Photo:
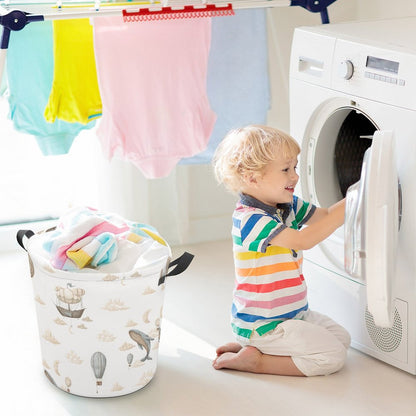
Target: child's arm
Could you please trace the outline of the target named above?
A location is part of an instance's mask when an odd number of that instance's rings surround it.
[[[344,199],[327,208],[325,208],[317,207],[311,218],[304,224],[309,225],[311,225],[325,217],[333,210],[338,208],[339,205],[342,205],[345,212],[345,199]],[[341,224],[341,226],[344,221],[344,216]],[[342,212],[342,215],[344,215],[344,212]]]
[[[296,250],[303,250],[311,248],[328,237],[339,227],[344,223],[345,207],[345,198],[330,207],[326,209],[318,207],[307,223],[307,227],[300,230],[295,230],[291,228],[286,228],[282,231],[270,241],[270,245],[285,247]]]

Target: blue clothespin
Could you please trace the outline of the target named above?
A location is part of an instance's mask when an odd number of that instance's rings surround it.
[[[0,42],[0,82],[2,78],[5,63],[5,59],[9,43],[10,35],[11,31],[18,31],[23,29],[28,23],[36,21],[43,21],[45,16],[37,15],[32,15],[18,10],[14,10],[4,15],[0,16],[0,25],[3,26],[3,29]]]
[[[306,9],[311,12],[317,13],[318,11],[321,15],[321,19],[323,24],[329,23],[329,19],[327,7],[337,0],[291,0],[291,6],[300,6]]]
[[[1,49],[7,49],[10,35],[10,31],[17,31],[21,30],[29,23],[35,21],[43,21],[45,16],[37,15],[33,15],[17,10],[13,10],[7,14],[0,17],[0,25],[3,26],[3,32],[1,40]]]

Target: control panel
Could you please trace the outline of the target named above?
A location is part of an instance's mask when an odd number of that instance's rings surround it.
[[[416,78],[411,74],[416,74],[416,56],[402,50],[386,49],[373,45],[363,44],[358,41],[353,41],[345,39],[337,39],[332,62],[331,88],[350,94],[411,109],[416,109]]]
[[[366,58],[366,68],[370,70],[365,71],[364,76],[367,78],[389,83],[396,84],[400,86],[405,86],[405,80],[397,77],[399,69],[400,64],[399,62],[386,59],[374,56],[368,55]]]

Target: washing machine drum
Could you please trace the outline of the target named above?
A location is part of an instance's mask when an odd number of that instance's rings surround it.
[[[365,152],[371,146],[373,136],[377,128],[370,118],[350,107],[344,107],[332,112],[321,126],[316,125],[315,130],[308,139],[310,141],[303,146],[306,151],[306,156],[301,163],[301,182],[303,195],[319,206],[328,207],[345,197],[349,187],[360,179],[361,171]]]
[[[376,128],[372,122],[366,117],[360,113],[351,111],[341,125],[336,141],[334,154],[335,158],[335,165],[341,193],[345,197],[349,186],[357,182],[360,178],[362,165],[365,152],[371,145],[371,141]]]

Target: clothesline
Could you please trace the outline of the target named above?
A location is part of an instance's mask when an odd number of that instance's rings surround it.
[[[156,16],[158,13],[179,15],[185,11],[191,12],[189,17],[196,17],[199,12],[199,16],[218,16],[230,14],[221,12],[225,10],[257,8],[272,7],[284,7],[292,5],[290,0],[236,0],[233,2],[220,0],[220,1],[213,0],[208,3],[203,0],[183,0],[139,1],[117,2],[103,2],[97,0],[93,3],[75,2],[63,2],[59,0],[54,3],[34,3],[32,4],[12,3],[8,5],[0,4],[0,24],[12,30],[20,30],[20,28],[15,29],[15,15],[8,19],[8,13],[20,12],[23,13],[18,19],[32,21],[54,20],[67,19],[74,19],[88,17],[109,16],[120,15],[124,13],[145,12],[149,17],[135,20],[152,20],[152,15]],[[154,17],[155,20],[162,20],[167,17]],[[182,18],[187,16],[177,16]]]
[[[191,7],[197,10],[202,10],[208,6],[212,5],[218,8],[222,8],[230,4],[233,9],[261,8],[268,7],[284,7],[291,6],[294,1],[288,0],[236,0],[232,1],[220,0],[213,0],[209,1],[199,0],[167,0],[115,2],[98,0],[89,2],[81,1],[66,1],[57,0],[56,2],[40,3],[12,3],[0,2],[0,15],[5,15],[12,10],[21,10],[27,13],[34,14],[40,14],[44,16],[44,20],[50,20],[98,16],[99,15],[119,15],[124,10],[133,10],[148,9],[151,11],[155,11],[170,7],[172,10],[179,11],[185,7]]]
[[[95,17],[99,15],[118,15],[125,11],[129,11],[146,9],[150,12],[170,9],[168,13],[179,13],[185,8],[192,9],[196,11],[202,11],[210,7],[219,10],[226,8],[227,6],[232,9],[263,8],[295,6],[300,6],[312,12],[317,12],[321,13],[322,23],[329,23],[327,7],[337,0],[233,0],[229,1],[223,0],[159,0],[118,2],[120,1],[97,0],[89,2],[82,1],[68,1],[56,0],[56,2],[45,2],[23,3],[6,0],[0,3],[0,24],[12,30],[21,30],[13,27],[14,19],[10,22],[8,15],[14,11],[19,11],[25,14],[30,20],[34,14],[40,15],[38,20],[47,20],[68,19],[86,17]]]

